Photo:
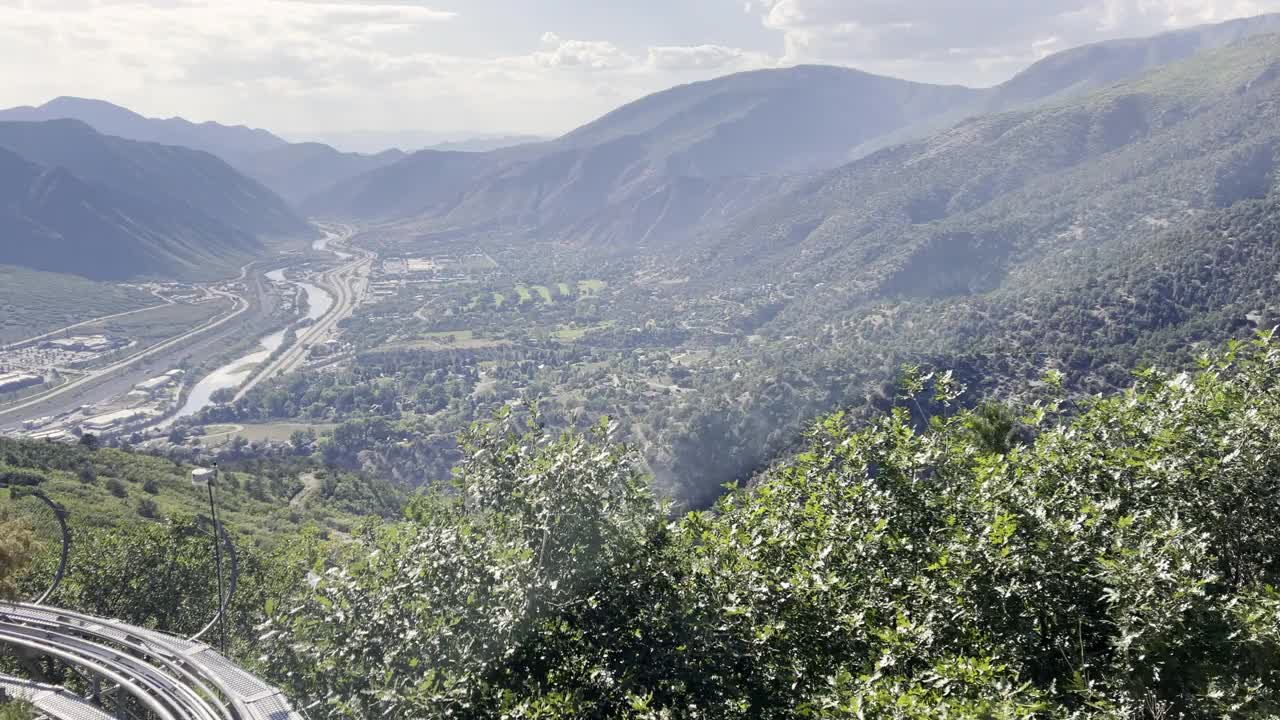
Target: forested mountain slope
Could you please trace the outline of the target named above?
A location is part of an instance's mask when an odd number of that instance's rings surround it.
[[[142,277],[161,277],[169,279],[209,278],[245,262],[260,246],[255,237],[216,222],[190,208],[149,201],[85,181],[64,168],[40,166],[0,147],[0,223],[5,239],[0,245],[0,263],[54,272],[73,274],[96,280],[118,280]]]
[[[995,115],[972,120],[928,139],[886,150],[837,170],[746,218],[737,232],[707,242],[707,251],[726,275],[754,276],[768,268],[776,278],[793,277],[799,286],[832,279],[824,295],[850,301],[875,295],[937,297],[973,291],[1020,279],[1015,264],[1099,247],[1115,239],[1177,223],[1197,213],[1266,195],[1274,183],[1280,132],[1275,125],[1280,86],[1280,36],[1266,36],[1197,58],[1084,99],[1036,111]]]
[[[1204,51],[1220,48],[1255,36],[1280,32],[1280,14],[1267,14],[1169,32],[1145,38],[1132,38],[1101,42],[1056,53],[1036,63],[997,87],[985,104],[985,110],[1011,110],[1021,104],[1084,94],[1123,82]]]
[[[379,220],[406,218],[455,231],[503,229],[527,232],[532,239],[563,240],[626,252],[635,245],[684,242],[693,232],[716,233],[731,219],[793,186],[788,177],[838,166],[851,157],[944,127],[967,117],[1083,95],[1208,49],[1280,28],[1280,17],[1273,14],[1146,38],[1098,44],[1049,57],[998,87],[984,90],[924,85],[833,67],[809,66],[743,73],[675,88],[638,100],[552,142],[463,157],[427,151],[320,192],[303,206],[310,212]]]
[[[659,475],[678,485],[696,477],[741,478],[788,443],[806,418],[827,408],[876,406],[894,393],[890,383],[905,360],[958,368],[965,377],[993,392],[1024,384],[1048,366],[1062,369],[1075,391],[1103,391],[1122,385],[1136,364],[1164,359],[1186,363],[1201,340],[1214,342],[1276,323],[1280,253],[1275,240],[1280,221],[1277,169],[1280,157],[1280,41],[1264,37],[1189,60],[1130,84],[1054,108],[975,119],[929,139],[878,153],[834,173],[744,220],[737,233],[708,239],[675,262],[706,271],[673,294],[674,314],[719,312],[723,324],[755,337],[718,352],[738,360],[699,378],[695,390],[639,422],[663,430],[649,435]],[[709,483],[681,494],[705,499],[719,492]]]
[[[189,148],[128,140],[99,133],[86,124],[75,120],[52,120],[43,122],[0,122],[0,145],[40,165],[64,168],[83,180],[112,188],[140,199],[178,211],[202,214],[210,223],[217,223],[240,232],[256,236],[281,236],[308,233],[307,225],[276,195],[265,187],[241,174],[216,156]]]
[[[839,68],[809,66],[782,70],[751,72],[679,87],[634,102],[557,140],[487,153],[456,154],[426,151],[320,194],[306,205],[307,210],[381,219],[424,215],[454,226],[499,225],[536,227],[547,234],[625,243],[684,230],[711,215],[736,213],[750,204],[749,196],[776,186],[760,179],[830,166],[856,145],[917,120],[939,114],[976,98],[977,90],[912,83]]]

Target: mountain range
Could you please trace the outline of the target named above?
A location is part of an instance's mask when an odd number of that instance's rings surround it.
[[[140,277],[209,278],[210,269],[226,268],[248,259],[261,248],[255,237],[217,223],[206,216],[146,200],[103,185],[86,182],[63,167],[42,167],[0,146],[0,224],[4,229],[4,243],[0,245],[0,264],[78,275],[97,280],[122,280]]]
[[[969,118],[1071,100],[1210,49],[1280,29],[1280,15],[1267,15],[1144,38],[1107,42],[1063,52],[1040,61],[1000,86],[984,89],[918,84],[839,68],[812,66],[750,72],[675,88],[638,100],[554,141],[466,155],[427,150],[341,182],[300,204],[310,214],[379,221],[410,219],[420,226],[489,231],[495,227],[522,231],[533,237],[623,248],[655,242],[678,242],[725,229],[730,221],[800,182],[879,150],[930,135]]]
[[[418,145],[411,134],[372,135],[369,141],[387,141],[386,149],[368,153],[345,152],[320,142],[289,142],[266,130],[208,122],[195,123],[182,118],[151,118],[102,100],[63,96],[36,107],[24,106],[0,111],[0,121],[21,121],[34,122],[68,119],[78,120],[103,134],[131,140],[197,149],[216,155],[243,173],[271,189],[292,204],[299,204],[306,198],[345,180],[393,163],[407,156],[392,141],[411,141],[411,147],[430,145],[435,150],[454,152],[482,152],[543,140],[532,136],[498,136],[439,142],[422,142]]]
[[[278,196],[209,153],[182,147],[135,141],[101,134],[76,119],[39,122],[0,122],[0,149],[5,152],[0,171],[6,241],[0,248],[0,263],[75,274],[98,280],[150,277],[173,279],[208,278],[228,274],[263,249],[263,239],[308,235],[312,231]]]
[[[997,87],[983,89],[915,83],[842,68],[811,66],[743,73],[678,87],[640,99],[555,140],[524,143],[482,152],[431,149],[408,154],[393,149],[376,155],[342,152],[321,143],[290,143],[264,130],[147,117],[101,101],[61,97],[42,106],[0,111],[0,145],[40,167],[65,169],[81,181],[154,204],[196,214],[191,227],[218,227],[250,236],[300,232],[299,214],[361,221],[402,222],[459,233],[501,231],[624,254],[653,244],[716,257],[768,257],[789,267],[811,261],[821,237],[851,238],[833,218],[844,213],[837,198],[850,198],[858,213],[881,207],[889,187],[905,200],[906,227],[939,221],[961,208],[973,208],[1026,181],[1072,168],[1069,149],[1029,145],[1022,160],[1003,163],[996,178],[980,174],[983,166],[1006,151],[985,141],[1010,135],[1004,124],[1021,122],[1017,113],[1066,104],[1202,52],[1280,30],[1280,15],[1267,15],[1144,38],[1096,44],[1049,56]],[[1130,132],[1130,123],[1171,123],[1171,117],[1153,118],[1127,100],[1106,111],[1078,151],[1105,155],[1123,144],[1112,134]],[[961,176],[978,167],[980,175],[943,183],[944,174],[904,171],[954,161]],[[725,273],[746,272],[746,263],[717,266]],[[968,166],[949,158],[969,150]],[[893,184],[911,176],[910,188]]]

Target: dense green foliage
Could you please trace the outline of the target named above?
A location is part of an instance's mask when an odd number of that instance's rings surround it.
[[[29,523],[14,519],[0,519],[0,600],[9,599],[16,596],[18,588],[17,580],[26,571],[32,560],[34,553],[32,532]]]
[[[1055,400],[1025,406],[1021,420],[993,406],[974,412],[950,408],[960,389],[950,375],[908,377],[910,391],[934,388],[930,403],[907,403],[933,416],[923,425],[899,408],[858,429],[836,414],[811,428],[807,449],[751,487],[726,496],[712,512],[692,513],[673,521],[646,490],[632,452],[611,442],[606,429],[555,438],[535,422],[524,434],[513,431],[509,420],[468,434],[454,492],[429,493],[414,504],[408,521],[366,532],[353,559],[329,569],[266,633],[268,667],[298,694],[320,700],[331,717],[1065,717],[1264,717],[1280,711],[1280,598],[1275,592],[1280,542],[1280,346],[1265,337],[1203,362],[1196,374],[1139,373],[1135,387],[1062,418]]]
[[[16,700],[12,700],[5,702],[0,702],[0,720],[32,720],[35,716],[31,707],[28,702]]]
[[[155,502],[157,514],[166,517],[190,517],[208,513],[208,499],[201,488],[192,487],[190,479],[191,466],[173,460],[112,448],[93,449],[83,444],[72,445],[0,438],[0,474],[16,473],[39,482],[44,492],[69,511],[69,521],[76,532],[93,528],[113,528],[142,518],[137,510],[140,499]],[[317,492],[305,493],[307,467],[250,460],[225,463],[217,491],[220,518],[236,530],[244,543],[266,548],[277,544],[279,538],[312,526],[328,531],[348,532],[362,515],[395,516],[400,510],[404,496],[390,485],[352,474],[320,472],[313,483]],[[42,516],[44,512],[36,510],[27,515]]]

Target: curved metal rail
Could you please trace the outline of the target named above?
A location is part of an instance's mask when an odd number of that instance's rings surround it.
[[[114,684],[160,720],[302,720],[302,715],[293,710],[284,694],[235,665],[207,645],[110,620],[29,604],[0,604],[0,643],[53,657]],[[41,711],[66,720],[74,720],[77,716],[46,711]]]
[[[64,576],[68,561],[71,544],[71,534],[66,519],[67,511],[34,486],[22,485],[10,485],[6,483],[0,484],[0,488],[10,488],[10,500],[15,500],[23,496],[31,496],[39,500],[52,511],[60,528],[61,544],[59,560],[54,576],[50,583],[41,595],[33,601],[38,604],[45,602],[58,588]]]
[[[25,700],[32,705],[38,715],[69,720],[112,720],[110,715],[90,702],[59,686],[44,684],[0,674],[0,688],[8,697]]]

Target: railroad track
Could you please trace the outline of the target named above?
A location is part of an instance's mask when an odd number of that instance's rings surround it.
[[[303,720],[303,715],[294,710],[283,693],[239,667],[207,645],[116,621],[30,603],[0,603],[0,644],[30,655],[52,656],[92,681],[94,690],[87,699],[56,687],[0,675],[0,685],[12,696],[27,698],[40,714],[59,720],[100,720],[104,715],[122,716],[126,696],[157,720]]]

